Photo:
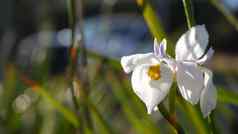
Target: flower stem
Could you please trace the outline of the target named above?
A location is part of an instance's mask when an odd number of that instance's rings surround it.
[[[159,109],[159,110],[165,119],[173,126],[177,133],[178,134],[184,134],[185,132],[181,126],[176,120],[176,117],[175,116],[170,114],[162,103],[161,104],[160,103],[158,107]]]
[[[212,112],[208,117],[208,123],[209,121],[210,128],[213,132],[211,133],[215,134],[219,134],[219,130],[218,132],[217,128],[215,124],[214,117],[214,112]]]
[[[170,114],[175,116],[175,108],[176,94],[176,84],[174,83],[171,88],[169,95],[169,112]]]
[[[146,21],[151,32],[154,36],[155,37],[159,40],[163,40],[161,39],[165,38],[165,33],[163,29],[160,27],[162,27],[162,23],[161,23],[158,18],[157,20],[157,15],[156,15],[154,10],[148,0],[137,0],[137,2],[138,6],[142,8],[142,13]]]
[[[195,25],[196,22],[195,21],[193,10],[193,8],[192,1],[190,0],[182,0],[183,2],[184,9],[186,17],[188,27],[190,28]]]
[[[190,0],[183,0],[184,12],[185,10],[186,17],[188,28],[190,28],[195,25],[195,20],[193,12],[193,8],[192,1]],[[208,120],[212,133],[215,133],[216,131],[215,127],[216,128],[213,122],[213,118],[212,120],[209,116],[209,122]],[[193,110],[192,108],[191,110]]]
[[[162,23],[159,18],[158,18],[156,13],[151,3],[150,4],[150,0],[136,0],[138,7],[140,7],[142,11],[143,16],[148,26],[150,31],[154,37],[158,39],[158,41],[160,41],[164,38],[166,38],[168,42],[168,52],[171,56],[175,56],[174,50],[174,46],[172,42],[171,42],[166,34],[166,33],[162,25]]]
[[[186,15],[187,25],[188,23],[188,28],[190,28],[195,25],[195,20],[193,12],[193,8],[192,1],[190,0],[183,0],[184,10]],[[217,131],[214,123],[214,119],[210,117],[208,118],[208,122],[210,126],[212,133],[216,133]],[[214,2],[214,0],[209,0],[212,1]]]
[[[71,37],[70,41],[71,41],[69,54],[70,52],[69,61],[69,70],[68,81],[67,81],[70,88],[71,93],[72,95],[72,99],[77,116],[79,119],[80,123],[82,122],[82,118],[79,118],[81,114],[79,111],[79,107],[80,107],[77,99],[76,90],[75,90],[73,85],[74,73],[75,69],[77,65],[76,57],[77,53],[77,49],[75,47],[74,49],[75,33],[75,24],[76,18],[75,11],[76,9],[75,4],[75,0],[67,0],[67,6],[68,20],[69,26],[71,30],[71,34],[70,32]],[[81,124],[80,127],[75,129],[76,133],[83,133],[83,128]]]
[[[80,4],[76,3],[76,0],[67,0],[69,26],[71,30],[71,39],[69,65],[69,83],[71,90],[72,95],[72,99],[74,103],[75,108],[82,125],[81,126],[79,131],[80,133],[84,133],[89,132],[93,130],[93,126],[91,120],[89,109],[89,107],[87,104],[88,99],[89,85],[87,73],[87,56],[83,40],[83,34],[82,30],[83,20],[83,5],[82,0],[79,0]],[[81,36],[80,40],[76,40],[76,16],[80,16],[79,17],[80,31],[80,36]],[[80,60],[81,62],[79,67],[79,71],[77,70],[78,66],[78,59],[79,55],[81,59]],[[78,9],[80,10],[77,12],[76,5],[79,5]],[[80,92],[80,94],[76,94],[76,92]],[[80,55],[79,54],[79,49],[80,51]],[[78,13],[80,14],[75,15]]]
[[[203,118],[201,113],[199,109],[194,106],[190,104],[182,98],[183,97],[178,95],[177,97],[177,101],[176,105],[180,108],[182,109],[180,110],[184,110],[183,112],[187,113],[185,114],[190,121],[191,122],[193,123],[194,128],[196,128],[196,132],[200,134],[210,134],[209,125],[208,127],[208,122]]]
[[[138,6],[142,9],[142,13],[147,24],[150,30],[154,37],[155,37],[159,40],[161,40],[166,37],[169,42],[168,43],[168,53],[172,56],[174,56],[174,45],[170,45],[172,44],[167,37],[167,36],[163,28],[161,23],[157,17],[157,16],[149,0],[136,0]],[[178,122],[176,121],[175,114],[175,103],[176,91],[172,91],[170,95],[170,112],[172,113],[169,113],[163,105],[164,104],[159,105],[159,109],[161,113],[168,122],[174,127],[178,134],[179,133],[184,133],[183,129],[182,128]]]
[[[71,46],[70,50],[72,49],[74,43],[73,43],[75,39],[75,31],[74,33],[75,25],[75,1],[73,0],[67,0],[67,6],[68,20],[70,29],[72,30],[70,34],[71,34],[71,43],[70,48]],[[73,59],[72,54],[71,52],[73,51],[70,51],[71,57],[70,55],[69,59],[70,63],[69,64],[69,74],[68,79],[70,80],[68,80],[70,87],[70,88],[72,95],[72,99],[74,103],[75,109],[78,110],[79,105],[76,98],[75,91],[74,89],[73,91],[73,85],[72,83],[73,79],[73,75],[74,69],[76,65],[74,58]]]
[[[174,82],[169,93],[169,97],[168,95],[169,101],[169,115],[172,117],[168,118],[172,120],[171,123],[175,122],[176,120],[175,104],[176,100],[176,85]],[[180,130],[182,127],[177,128]],[[175,125],[175,129],[177,126],[179,125]]]

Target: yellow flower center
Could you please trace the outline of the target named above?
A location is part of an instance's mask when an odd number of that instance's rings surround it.
[[[156,65],[150,66],[148,72],[148,76],[153,80],[159,80],[161,76],[160,71],[160,65],[158,64]]]

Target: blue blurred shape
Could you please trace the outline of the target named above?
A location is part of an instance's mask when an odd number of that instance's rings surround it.
[[[147,52],[152,50],[152,40],[145,23],[144,24],[143,18],[133,15],[115,15],[112,17],[97,17],[86,19],[84,23],[84,40],[86,45],[86,49],[91,52],[98,54],[105,57],[116,59],[120,59],[121,56],[130,55],[130,54]],[[59,68],[58,72],[65,71],[63,69],[68,62],[68,49],[70,45],[71,33],[71,29],[63,29],[57,32],[51,31],[42,31],[31,35],[22,40],[19,44],[19,49],[17,53],[17,63],[24,67],[30,67],[33,65],[38,65],[42,63],[48,59],[53,68]],[[79,27],[77,24],[76,35],[76,39],[79,40],[82,38],[79,31]]]
[[[152,45],[146,45],[151,43],[150,36],[147,29],[146,25],[141,17],[135,16],[121,15],[110,17],[96,17],[85,20],[84,31],[85,43],[88,50],[106,57],[117,59],[125,55],[152,50]],[[70,34],[71,30],[67,29],[63,29],[57,33],[57,39],[62,46],[69,46],[70,42]],[[80,40],[81,36],[77,28],[76,38]]]
[[[143,18],[136,16],[120,15],[116,15],[118,16],[108,17],[99,17],[88,19],[86,22],[84,31],[85,35],[85,42],[88,50],[95,52],[107,57],[114,58],[118,58],[122,56],[127,55],[134,53],[146,51],[145,49],[151,48],[147,44],[148,44],[150,37],[148,30],[145,23],[144,24]]]
[[[229,8],[234,11],[237,11],[238,9],[238,0],[223,0],[223,3]]]

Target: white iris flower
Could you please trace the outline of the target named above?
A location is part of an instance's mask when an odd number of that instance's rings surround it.
[[[121,59],[121,64],[125,72],[128,73],[132,72],[131,82],[133,90],[145,104],[147,108],[148,114],[155,110],[157,110],[157,106],[168,94],[174,78],[176,78],[179,90],[184,99],[193,104],[197,104],[200,99],[200,106],[204,117],[207,117],[210,113],[216,106],[217,92],[212,80],[212,72],[208,69],[201,66],[203,64],[209,59],[210,59],[214,52],[212,48],[209,49],[206,54],[204,54],[206,49],[208,45],[208,33],[204,25],[197,25],[182,35],[178,41],[175,50],[176,58],[173,60],[170,56],[166,54],[166,42],[165,38],[159,45],[155,38],[154,45],[154,53],[138,54],[127,56],[123,56]]]

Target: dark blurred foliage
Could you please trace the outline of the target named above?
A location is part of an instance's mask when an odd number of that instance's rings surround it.
[[[15,42],[12,49],[11,56],[14,57],[15,55],[15,51],[17,51],[19,46],[18,43],[24,38],[34,33],[44,30],[57,31],[68,27],[67,19],[66,6],[66,2],[62,0],[59,1],[55,0],[49,1],[45,0],[37,1],[37,2],[29,0],[19,0],[17,1],[10,0],[6,1],[1,1],[1,17],[0,34],[2,38],[10,32],[15,36]],[[211,40],[211,44],[218,50],[223,52],[227,52],[236,53],[237,47],[236,43],[237,41],[237,33],[235,30],[214,7],[207,2],[203,1],[195,1],[195,13],[196,19],[198,24],[206,24],[209,31]],[[139,17],[141,13],[139,7],[138,9],[134,1],[129,1],[131,2],[113,0],[111,1],[107,0],[95,1],[91,0],[89,1],[85,1],[84,14],[85,18],[100,17],[113,15],[120,14],[124,14],[124,16],[129,16],[133,14]],[[186,22],[185,17],[183,11],[182,3],[178,1],[174,1],[152,1],[158,12],[157,12],[166,28],[167,32],[172,34],[177,33],[181,34],[186,28],[185,26]],[[127,26],[128,22],[124,21],[122,25]],[[122,20],[127,18],[120,17],[116,19]],[[146,35],[147,34],[148,38],[150,34],[147,29]],[[123,31],[119,31],[119,34],[123,34]],[[145,40],[152,40],[151,37]],[[232,13],[236,14],[235,9]],[[111,27],[116,27],[116,25],[112,25]],[[179,36],[176,36],[175,39],[176,40]],[[226,45],[229,44],[229,47]],[[132,34],[129,36],[133,36]]]

